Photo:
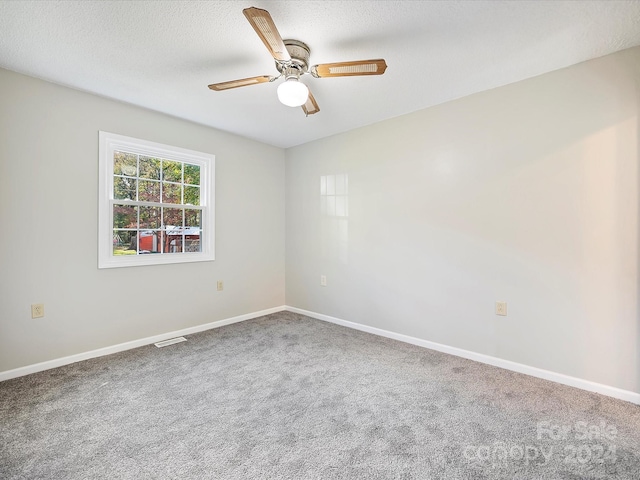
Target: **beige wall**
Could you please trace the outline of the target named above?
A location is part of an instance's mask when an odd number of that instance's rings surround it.
[[[287,305],[640,393],[640,344],[638,280],[639,259],[638,172],[640,47],[287,150],[286,297]],[[348,218],[322,215],[321,177],[332,175],[348,175]],[[508,301],[508,317],[494,314],[494,301]],[[320,275],[327,275],[327,287],[320,287]]]
[[[0,281],[0,372],[7,370],[285,304],[336,317],[640,393],[638,162],[640,94],[640,48],[636,48],[285,151],[153,112],[0,70]],[[97,163],[99,129],[216,154],[216,262],[97,270]],[[322,215],[321,177],[347,175],[348,217]],[[44,302],[46,318],[30,320],[29,304]],[[509,316],[500,318],[493,313],[495,300],[507,300]],[[214,290],[217,279],[225,281],[224,293]],[[328,287],[320,287],[319,275],[327,275]]]
[[[284,152],[280,149],[163,115],[6,71],[0,70],[0,283],[0,367],[2,371],[281,305],[284,301]],[[215,262],[97,270],[98,130],[106,131],[214,154],[216,158],[216,258]],[[45,303],[45,319],[30,319],[30,303]],[[216,292],[216,280],[224,280],[225,291]]]

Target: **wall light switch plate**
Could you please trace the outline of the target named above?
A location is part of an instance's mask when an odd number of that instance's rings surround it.
[[[503,301],[496,301],[495,308],[495,314],[498,315],[503,316],[507,316],[507,302]]]
[[[327,279],[325,275],[321,275],[320,278],[320,285],[323,286],[327,286]]]
[[[224,288],[224,284],[222,280],[218,280],[220,281],[217,281],[217,289],[218,291],[222,291]]]

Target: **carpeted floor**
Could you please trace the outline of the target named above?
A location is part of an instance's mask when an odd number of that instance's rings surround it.
[[[160,349],[149,346],[0,383],[0,479],[10,479],[478,479],[640,479],[640,407],[617,400],[285,312],[189,336],[189,341]]]

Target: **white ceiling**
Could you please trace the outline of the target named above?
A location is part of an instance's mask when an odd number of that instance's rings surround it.
[[[162,112],[281,147],[289,147],[507,84],[640,44],[640,1],[280,1],[12,1],[0,0],[0,66],[16,71]],[[207,84],[252,76],[277,74],[270,55],[241,12],[250,5],[269,10],[283,38],[294,38],[306,42],[311,48],[311,64],[385,57],[389,67],[383,76],[317,79],[304,76],[322,111],[306,119],[301,109],[282,106],[276,96],[277,83],[262,84],[221,92],[209,91]]]

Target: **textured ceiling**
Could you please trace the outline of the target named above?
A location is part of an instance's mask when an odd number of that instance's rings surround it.
[[[263,1],[0,1],[0,66],[16,71],[180,117],[281,147],[289,147],[500,86],[640,44],[640,1]],[[306,42],[311,48],[311,64],[385,57],[389,66],[384,76],[316,79],[308,75],[302,80],[310,86],[322,111],[306,119],[301,109],[283,106],[276,98],[276,82],[220,92],[209,91],[207,84],[259,75],[277,74],[270,55],[243,15],[242,9],[251,6],[269,10],[283,38],[294,38]]]

